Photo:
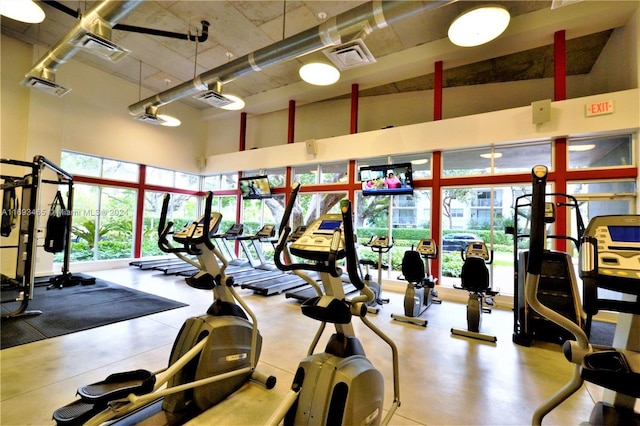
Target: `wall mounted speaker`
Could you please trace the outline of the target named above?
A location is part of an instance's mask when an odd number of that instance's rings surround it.
[[[312,155],[316,155],[317,153],[317,145],[316,140],[309,140],[305,141],[306,146],[306,150],[307,154]]]
[[[532,124],[541,124],[550,121],[551,100],[549,99],[533,102],[532,103]]]

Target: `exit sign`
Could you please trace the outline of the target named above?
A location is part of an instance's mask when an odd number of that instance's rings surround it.
[[[608,114],[612,114],[614,111],[614,105],[612,100],[608,100],[606,101],[602,101],[598,102],[590,103],[586,105],[586,116],[588,117]]]

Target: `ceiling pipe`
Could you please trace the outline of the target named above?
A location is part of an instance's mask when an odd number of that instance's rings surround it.
[[[140,0],[118,1],[106,0],[90,9],[62,39],[27,73],[27,78],[30,76],[42,76],[52,78],[56,69],[69,60],[81,48],[72,42],[85,35],[98,26],[102,26],[106,25],[111,27],[118,21],[123,18],[135,8],[143,2]]]
[[[210,23],[205,20],[201,21],[202,29],[199,35],[194,35],[190,33],[186,34],[155,29],[135,26],[117,23],[112,28],[116,30],[146,34],[196,42],[205,42],[208,38],[208,30]],[[79,18],[81,16],[80,12],[69,7],[57,1],[51,0],[43,0],[44,3],[75,18]]]
[[[201,74],[193,79],[138,102],[129,106],[129,112],[133,115],[143,114],[150,106],[158,107],[188,96],[191,96],[214,87],[216,83],[226,84],[240,77],[327,47],[341,44],[343,39],[364,33],[368,34],[374,30],[383,28],[396,21],[457,1],[458,0],[426,1],[386,1],[376,0],[364,4],[331,18],[317,26],[275,43]]]

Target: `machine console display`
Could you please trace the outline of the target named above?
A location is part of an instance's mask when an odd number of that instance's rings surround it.
[[[176,242],[183,243],[196,244],[202,242],[204,239],[204,225],[205,219],[204,215],[199,218],[197,222],[192,222],[179,231],[173,234],[173,238]],[[216,231],[222,219],[222,215],[217,212],[212,212],[210,218],[209,229],[206,236],[210,238]]]
[[[640,279],[640,215],[610,215],[608,216],[598,216],[592,219],[585,231],[585,236],[591,236],[597,238],[598,268],[598,274],[624,279]]]
[[[435,242],[431,239],[423,239],[418,243],[417,250],[420,254],[424,256],[435,255],[436,251],[436,247]]]
[[[378,247],[385,248],[389,247],[389,240],[387,236],[376,236],[370,245],[373,247]]]
[[[342,228],[342,218],[341,214],[325,214],[318,219],[306,228],[300,237],[290,245],[290,252],[295,255],[305,259],[312,260],[324,261],[328,259],[332,240],[333,240],[334,231],[338,228]],[[345,256],[344,245],[344,241],[341,236],[340,246],[336,257],[341,258]]]
[[[486,260],[490,260],[490,255],[487,247],[485,243],[481,241],[476,241],[469,243],[465,250],[465,257],[480,257]]]

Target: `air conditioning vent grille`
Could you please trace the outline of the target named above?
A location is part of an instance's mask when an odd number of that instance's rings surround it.
[[[209,90],[198,94],[192,97],[213,106],[219,108],[226,106],[234,102],[220,93],[212,90]]]
[[[341,71],[377,62],[367,47],[362,39],[358,39],[322,51]]]
[[[71,90],[59,85],[54,82],[34,76],[29,76],[21,83],[25,86],[40,90],[49,94],[61,97],[68,93]]]
[[[134,117],[134,119],[150,124],[158,125],[162,125],[167,122],[166,121],[156,115],[147,113],[143,113]]]
[[[70,41],[71,44],[84,49],[94,54],[110,60],[110,61],[115,62],[120,60],[130,53],[130,51],[117,45],[109,40],[93,33],[84,33],[82,36]]]

